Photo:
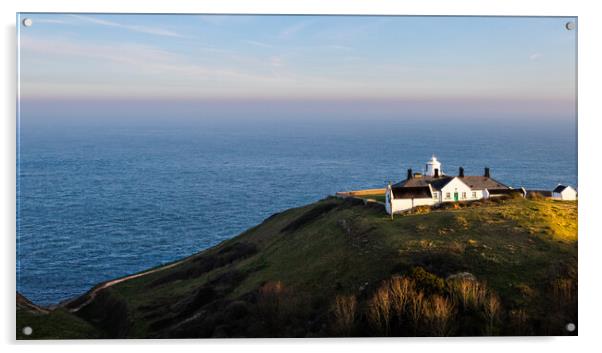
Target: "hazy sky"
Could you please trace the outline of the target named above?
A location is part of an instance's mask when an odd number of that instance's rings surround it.
[[[568,31],[564,25],[573,18],[435,17],[278,16],[148,15],[46,14],[21,14],[33,20],[32,27],[20,27],[21,97],[25,100],[63,101],[88,100],[172,101],[177,100],[222,102],[226,105],[232,101],[308,101],[367,102],[383,100],[397,102],[423,102],[426,110],[431,102],[453,102],[457,106],[497,104],[496,108],[507,109],[508,102],[519,102],[542,114],[558,114],[560,108],[569,115],[575,102],[576,30]]]

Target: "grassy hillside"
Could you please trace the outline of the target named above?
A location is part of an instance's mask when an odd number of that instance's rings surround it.
[[[71,338],[75,339],[94,338],[100,338],[102,333],[86,321],[70,313],[61,307],[53,311],[42,308],[34,304],[18,293],[17,294],[16,300],[17,308],[17,330],[16,334],[17,339],[50,339]],[[33,329],[29,336],[22,331],[26,326]]]
[[[175,266],[119,283],[94,293],[93,299],[84,296],[49,314],[36,314],[36,319],[61,315],[72,316],[74,325],[84,329],[52,332],[53,337],[77,337],[82,333],[104,337],[266,337],[424,335],[564,335],[567,322],[577,323],[577,207],[575,202],[518,199],[474,203],[453,208],[426,209],[391,220],[380,205],[328,197],[316,203],[271,216],[261,224],[226,242],[188,258]],[[18,328],[34,322],[29,314],[20,309],[17,316]],[[92,325],[94,332],[85,331],[84,325]]]

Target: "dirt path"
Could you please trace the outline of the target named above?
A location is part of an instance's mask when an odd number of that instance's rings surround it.
[[[90,303],[96,296],[100,291],[120,283],[133,279],[138,278],[158,272],[164,270],[172,268],[188,260],[189,259],[184,259],[174,263],[143,272],[112,280],[103,283],[94,288],[90,291],[83,295],[87,296],[87,298],[83,303],[74,308],[67,309],[71,312],[76,312]],[[73,300],[61,305],[63,307],[67,307]],[[73,299],[77,300],[79,298]]]

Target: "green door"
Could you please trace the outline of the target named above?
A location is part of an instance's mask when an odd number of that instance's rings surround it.
[[[459,200],[459,197],[458,192],[455,192],[454,195],[454,201],[458,202],[457,201]]]

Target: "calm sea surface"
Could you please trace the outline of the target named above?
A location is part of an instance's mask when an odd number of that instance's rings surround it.
[[[17,188],[18,198],[17,289],[36,303],[51,304],[81,294],[98,282],[139,271],[195,253],[238,234],[276,212],[313,202],[341,190],[383,187],[386,181],[399,181],[405,177],[407,167],[419,171],[434,152],[440,160],[446,174],[456,174],[458,166],[464,166],[467,175],[481,174],[485,165],[491,167],[493,177],[512,186],[551,189],[559,182],[577,185],[577,162],[575,123],[530,124],[419,122],[288,122],[199,122],[133,123],[81,124],[25,124],[21,125]]]

